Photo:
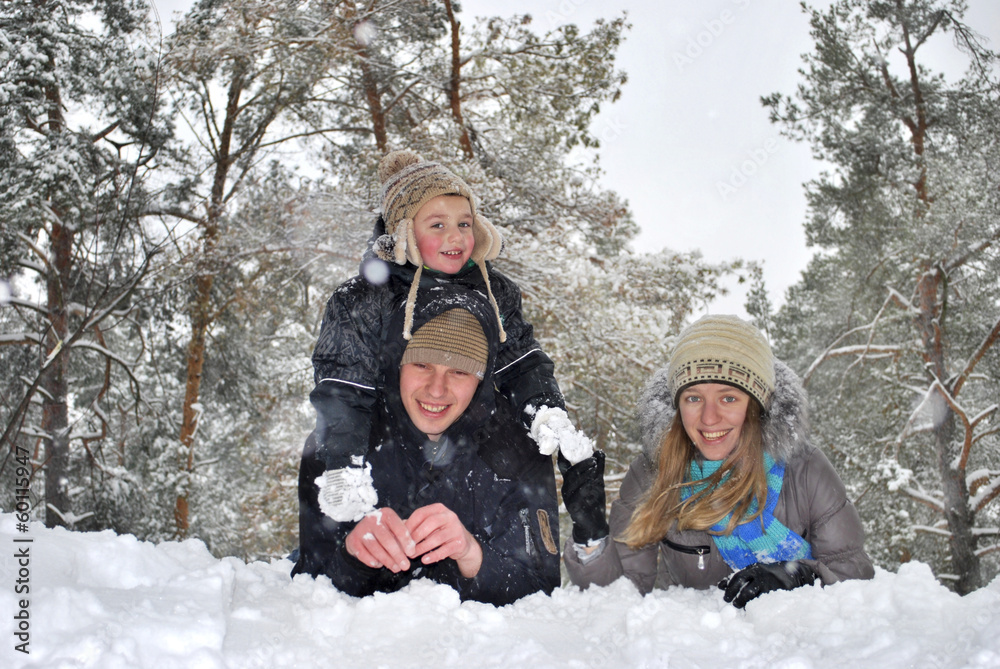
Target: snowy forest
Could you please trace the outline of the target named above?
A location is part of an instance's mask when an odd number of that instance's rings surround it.
[[[632,244],[640,228],[623,195],[601,187],[600,144],[591,122],[629,86],[615,55],[631,29],[626,15],[589,25],[542,28],[527,15],[473,20],[453,0],[198,0],[166,35],[143,0],[4,0],[0,13],[0,511],[29,506],[32,519],[77,531],[111,530],[153,542],[198,537],[213,555],[252,560],[285,555],[298,544],[296,481],[301,447],[313,424],[311,354],[327,298],[338,284],[355,274],[373,224],[378,160],[391,148],[412,148],[460,173],[482,198],[481,211],[503,231],[507,247],[496,265],[522,287],[526,316],[552,360],[572,418],[606,452],[609,502],[641,441],[632,410],[640,387],[665,361],[675,335],[735,279],[751,284],[746,308],[810,392],[813,438],[836,465],[867,527],[867,549],[877,566],[893,572],[911,560],[928,564],[939,581],[959,594],[972,593],[1000,573],[1000,56],[966,21],[960,0],[838,0],[807,12],[814,48],[803,56],[796,91],[760,91],[762,104],[780,133],[809,147],[825,170],[807,184],[803,234],[815,255],[777,308],[754,258],[708,263],[697,249],[645,251]],[[945,78],[921,47],[944,37],[968,64],[963,77]]]

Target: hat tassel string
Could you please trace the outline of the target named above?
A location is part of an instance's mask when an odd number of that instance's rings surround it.
[[[485,261],[477,263],[479,267],[484,279],[487,291],[487,295],[496,315],[499,331],[500,342],[503,343],[506,341],[506,335],[498,305],[493,294],[491,287],[491,283],[489,278]]]

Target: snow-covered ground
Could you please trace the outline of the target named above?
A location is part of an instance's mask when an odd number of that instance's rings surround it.
[[[12,514],[1,514],[0,527],[3,560],[0,614],[5,622],[0,667],[188,668],[357,667],[602,667],[758,667],[796,669],[819,667],[927,668],[1000,667],[1000,579],[963,599],[937,584],[926,565],[911,563],[895,574],[879,570],[874,580],[769,594],[740,611],[723,602],[721,592],[673,589],[642,597],[626,582],[584,592],[567,587],[550,596],[536,595],[500,609],[476,603],[461,603],[452,589],[420,581],[400,593],[357,600],[337,592],[326,579],[289,578],[289,561],[246,564],[234,558],[215,559],[198,540],[154,545],[109,532],[77,533],[31,524],[27,533],[18,532]],[[27,610],[26,637],[16,636]],[[29,655],[15,650],[27,637]],[[31,592],[17,594],[19,579]]]

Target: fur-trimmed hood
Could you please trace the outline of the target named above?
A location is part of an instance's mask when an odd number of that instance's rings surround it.
[[[763,415],[763,430],[765,450],[778,461],[786,462],[790,457],[808,446],[808,398],[799,378],[786,364],[775,360],[775,387],[770,400],[770,405]],[[661,442],[673,419],[676,409],[668,381],[668,367],[664,366],[654,374],[641,393],[637,408],[638,418],[643,437],[643,451],[654,464],[659,461],[657,455]]]

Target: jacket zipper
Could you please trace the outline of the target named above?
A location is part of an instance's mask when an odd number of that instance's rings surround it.
[[[519,514],[524,531],[525,545],[525,550],[529,556],[533,556],[535,552],[531,532],[529,511],[526,507],[519,510]]]
[[[699,557],[697,566],[699,570],[705,570],[705,556],[711,552],[710,546],[688,546],[676,543],[664,537],[663,542],[672,549],[686,554],[695,555]]]

